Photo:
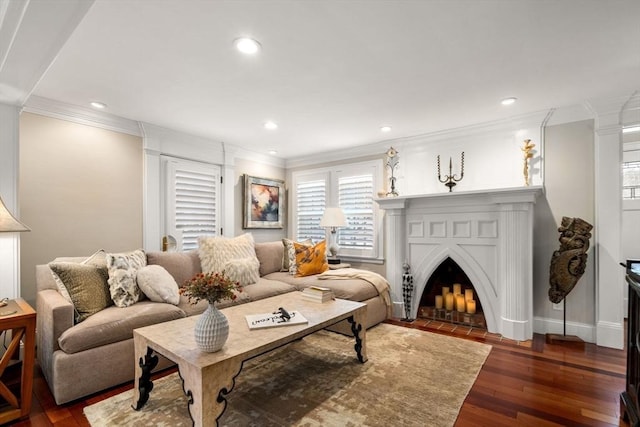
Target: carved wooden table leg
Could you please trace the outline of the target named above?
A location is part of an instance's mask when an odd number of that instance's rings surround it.
[[[357,354],[358,359],[362,364],[368,360],[366,346],[366,328],[363,326],[366,315],[366,307],[363,307],[363,309],[356,311],[353,316],[347,319],[351,325],[351,329],[353,333],[354,337],[356,341],[354,348]]]
[[[153,384],[150,378],[151,376],[151,371],[155,368],[158,363],[158,356],[153,355],[153,350],[147,346],[145,341],[139,339],[134,341],[135,353],[135,358],[136,362],[135,367],[135,377],[133,402],[132,407],[137,410],[141,409],[146,403],[153,388]]]
[[[183,388],[186,395],[192,397],[189,406],[189,412],[195,427],[201,427],[217,426],[219,420],[226,408],[227,404],[225,396],[230,393],[235,385],[235,380],[242,367],[242,360],[228,359],[207,367],[201,371],[197,368],[191,365],[180,366],[180,372],[183,379]]]

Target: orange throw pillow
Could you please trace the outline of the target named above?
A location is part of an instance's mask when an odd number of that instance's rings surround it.
[[[321,273],[329,269],[326,256],[326,241],[324,240],[311,247],[294,242],[295,253],[297,268],[296,276],[299,277],[307,276]]]

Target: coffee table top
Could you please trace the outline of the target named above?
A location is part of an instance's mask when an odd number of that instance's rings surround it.
[[[133,331],[135,336],[142,339],[155,350],[177,363],[186,362],[194,366],[205,367],[223,360],[241,356],[245,360],[276,348],[350,317],[357,311],[366,309],[366,304],[347,300],[338,299],[323,303],[306,300],[300,292],[290,292],[285,294],[221,309],[229,321],[229,337],[223,348],[215,353],[202,352],[195,343],[194,334],[195,324],[199,316],[192,316],[136,329]],[[275,312],[280,306],[289,311],[298,311],[308,320],[307,324],[292,325],[250,330],[244,315]]]

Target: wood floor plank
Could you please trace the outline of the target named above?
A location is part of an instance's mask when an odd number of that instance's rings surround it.
[[[573,427],[588,426],[629,426],[620,418],[619,395],[625,388],[626,351],[600,347],[586,343],[584,350],[558,345],[547,345],[543,336],[537,334],[532,341],[519,343],[478,329],[461,328],[450,324],[436,322],[430,325],[422,318],[410,324],[393,318],[389,323],[428,331],[492,345],[492,350],[480,372],[463,405],[456,421],[455,427],[508,427],[517,426],[546,427],[569,426]],[[33,406],[28,420],[14,422],[11,426],[52,427],[87,427],[88,423],[82,412],[84,407],[132,388],[132,382],[64,405],[57,406],[40,371],[36,368],[33,392]],[[174,368],[154,377],[176,372]]]

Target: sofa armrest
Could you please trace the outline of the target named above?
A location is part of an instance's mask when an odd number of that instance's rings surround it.
[[[50,379],[52,373],[51,366],[53,354],[59,348],[58,339],[64,331],[70,328],[74,325],[74,306],[60,295],[58,291],[51,289],[45,289],[38,292],[36,296],[37,328],[37,359],[47,379]]]

